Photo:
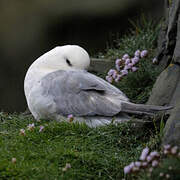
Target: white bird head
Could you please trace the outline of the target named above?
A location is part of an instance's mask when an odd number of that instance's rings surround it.
[[[50,51],[46,53],[36,60],[42,68],[48,69],[52,69],[53,71],[60,70],[84,70],[88,69],[88,68],[90,64],[90,59],[88,54],[84,49],[79,46],[75,45],[67,45],[63,46],[60,46],[56,47]]]
[[[56,47],[48,52],[39,57],[38,59],[34,61],[28,70],[26,74],[25,81],[25,92],[26,96],[29,92],[29,89],[31,89],[32,83],[30,82],[36,82],[43,77],[52,72],[54,72],[60,70],[87,70],[90,64],[90,59],[88,54],[84,49],[79,46],[75,45],[66,45],[64,46],[60,46]]]

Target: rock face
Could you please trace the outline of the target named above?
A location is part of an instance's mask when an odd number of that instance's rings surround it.
[[[159,60],[160,66],[164,68],[164,69],[157,79],[155,83],[150,97],[147,104],[165,105],[170,104],[174,106],[174,109],[169,112],[170,116],[166,123],[164,131],[163,144],[167,144],[178,145],[180,148],[180,48],[180,0],[173,0],[171,1],[165,1],[165,20],[162,26],[162,30],[159,36],[157,59]]]
[[[157,79],[155,84],[154,85],[151,95],[148,101],[148,104],[164,105],[168,105],[170,104],[174,106],[174,109],[171,110],[169,119],[168,120],[165,127],[164,132],[163,144],[168,144],[179,145],[180,147],[180,66],[175,64],[170,64],[160,75]]]

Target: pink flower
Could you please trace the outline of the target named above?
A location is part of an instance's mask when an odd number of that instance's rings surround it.
[[[139,68],[135,67],[130,68],[132,69],[132,72],[134,72],[138,70],[138,69]]]
[[[140,50],[136,50],[134,56],[139,57],[141,52]]]
[[[133,63],[129,63],[128,65],[130,68],[133,67],[134,64]]]
[[[152,163],[152,167],[156,167],[159,163],[157,160],[153,160]]]
[[[119,82],[122,78],[122,75],[120,75],[118,74],[115,80],[115,82]]]
[[[177,153],[178,149],[178,148],[179,147],[175,146],[171,148],[171,154],[173,154],[173,155]]]
[[[139,167],[135,166],[132,168],[133,173],[134,172],[135,172],[139,171]]]
[[[112,76],[113,74],[116,70],[114,69],[110,69],[108,73],[108,76]]]
[[[114,80],[116,78],[118,73],[116,72],[118,71],[114,71],[114,72],[112,76]]]
[[[113,78],[110,76],[106,76],[106,80],[110,83],[114,82],[113,81]]]
[[[128,59],[129,57],[129,55],[128,54],[124,54],[122,58],[124,60]]]
[[[170,175],[168,174],[166,174],[166,179],[169,179],[170,177]]]
[[[40,127],[39,132],[42,132],[44,128],[44,126],[40,125],[39,129]]]
[[[69,114],[67,118],[68,118],[69,122],[72,122],[74,118],[75,117],[71,114]]]
[[[166,156],[169,152],[169,151],[165,149],[163,152]]]
[[[150,156],[155,157],[159,157],[159,153],[156,151],[154,151],[150,153]]]
[[[151,173],[153,170],[152,166],[151,169],[150,167],[148,171]]]
[[[144,161],[146,158],[149,152],[149,148],[147,147],[145,148],[144,148],[141,154],[140,159],[140,160]]]
[[[120,65],[122,60],[120,59],[116,59],[115,63],[116,65]]]
[[[171,147],[172,146],[168,144],[163,146],[165,150],[169,150]]]
[[[11,162],[12,160],[12,164],[13,162],[15,164],[17,160],[15,159],[17,158],[12,158]]]
[[[134,164],[136,163],[132,162],[128,165],[132,168],[136,165]]]
[[[126,70],[121,70],[121,72],[123,76],[128,74],[128,71]]]
[[[135,166],[140,167],[142,163],[140,161],[136,161],[135,164]]]
[[[129,174],[130,173],[132,168],[129,166],[125,166],[124,169],[124,174]]]
[[[143,58],[147,56],[148,52],[147,50],[143,50],[140,55],[141,58]]]
[[[124,70],[127,70],[131,68],[130,66],[126,65],[124,66]]]
[[[115,66],[118,72],[119,70],[120,72],[120,66],[116,64]]]
[[[158,62],[157,58],[153,58],[152,63],[154,64]]]
[[[139,57],[135,57],[131,59],[131,61],[133,64],[133,65],[137,63],[139,61]]]
[[[148,165],[148,163],[146,162],[142,162],[142,167],[147,167]]]
[[[130,63],[130,59],[128,57],[125,61],[125,63],[126,65]]]
[[[71,168],[71,164],[68,163],[67,162],[65,166],[62,170],[62,171],[66,171]]]
[[[149,155],[150,156],[147,156],[146,160],[148,161],[146,162],[151,162],[153,159],[153,157]]]
[[[25,135],[25,130],[24,129],[20,129],[20,135],[26,136]]]
[[[34,123],[30,124],[27,126],[28,131],[29,130],[32,131],[35,127]]]

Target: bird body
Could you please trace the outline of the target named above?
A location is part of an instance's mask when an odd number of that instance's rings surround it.
[[[63,120],[67,120],[67,116],[71,114],[75,117],[73,121],[83,122],[91,127],[95,127],[115,122],[115,123],[129,120],[130,118],[127,113],[142,114],[152,114],[160,110],[165,110],[170,107],[166,107],[145,105],[140,105],[131,103],[124,93],[106,81],[86,71],[90,64],[90,59],[88,53],[81,47],[74,45],[63,46],[57,47],[46,53],[36,60],[30,67],[27,72],[24,83],[25,94],[28,106],[35,119],[54,119],[59,121]]]

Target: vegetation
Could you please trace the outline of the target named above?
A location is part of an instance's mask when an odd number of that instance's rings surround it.
[[[0,179],[42,179],[44,180],[55,179],[120,179],[124,178],[123,168],[132,161],[137,161],[142,150],[147,146],[152,149],[159,149],[160,138],[163,126],[163,119],[160,126],[158,123],[141,126],[141,131],[131,123],[127,123],[116,125],[111,125],[92,129],[83,124],[50,121],[44,120],[37,122],[30,116],[26,116],[22,114],[8,114],[2,111],[0,114]],[[147,49],[149,52],[148,58],[139,63],[139,70],[135,73],[131,73],[116,85],[122,89],[134,102],[143,103],[147,100],[148,96],[156,77],[160,71],[151,63],[154,56],[155,40],[157,36],[157,28],[154,28],[153,23],[144,22],[143,26],[136,26],[134,31],[117,41],[117,47],[108,49],[104,56],[114,60],[126,53],[132,56],[135,50],[140,49]],[[131,179],[146,178],[143,174],[131,177]]]

